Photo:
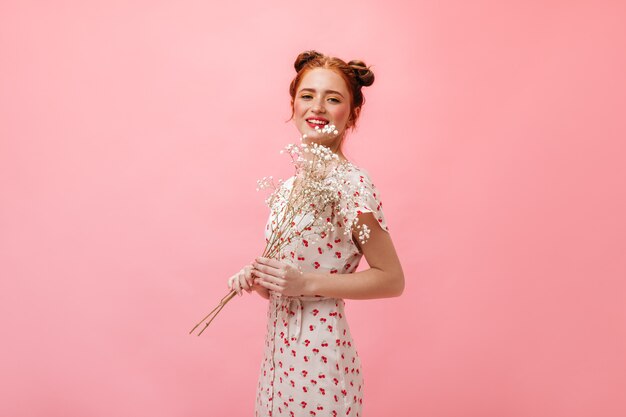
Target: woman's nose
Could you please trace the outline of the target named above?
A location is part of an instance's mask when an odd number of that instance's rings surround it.
[[[321,113],[325,112],[325,108],[322,101],[320,100],[315,102],[312,109],[314,112]]]

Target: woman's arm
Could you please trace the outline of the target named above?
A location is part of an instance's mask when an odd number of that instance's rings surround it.
[[[395,297],[401,295],[404,289],[404,275],[389,233],[383,230],[372,213],[365,213],[358,216],[360,224],[366,224],[370,230],[370,236],[367,242],[363,245],[362,250],[370,268],[364,271],[348,274],[312,273],[301,273],[294,266],[272,259],[260,258],[253,264],[254,268],[253,273],[258,277],[254,283],[281,293],[285,295],[319,295],[329,297],[351,299],[370,299]]]
[[[401,295],[405,287],[402,268],[389,233],[382,229],[372,213],[359,214],[359,223],[368,225],[370,232],[370,236],[366,243],[362,245],[362,251],[370,267],[369,269],[359,272],[348,274],[304,273],[305,289],[306,295],[320,295],[328,297],[351,299],[368,299],[396,297]],[[353,240],[357,241],[357,235],[355,231]]]

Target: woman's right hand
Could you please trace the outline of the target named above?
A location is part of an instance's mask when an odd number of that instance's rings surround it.
[[[228,279],[228,288],[231,290],[235,290],[240,297],[242,294],[242,289],[249,293],[253,290],[257,292],[265,298],[269,298],[269,294],[267,289],[257,284],[254,284],[255,277],[252,273],[253,266],[251,264],[245,266],[237,273]]]

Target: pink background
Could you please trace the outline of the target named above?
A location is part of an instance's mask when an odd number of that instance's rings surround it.
[[[0,416],[111,416],[252,416],[265,327],[266,301],[254,295],[235,299],[200,338],[187,332],[225,294],[227,278],[260,252],[267,211],[255,180],[267,175],[287,178],[292,166],[277,150],[298,137],[290,116],[288,89],[297,53],[311,48],[349,60],[359,58],[371,65],[377,79],[369,89],[358,132],[348,139],[347,156],[369,170],[382,195],[392,235],[405,270],[407,288],[401,298],[346,302],[350,323],[365,369],[365,416],[491,417],[626,416],[626,256],[625,112],[626,106],[626,7],[622,1],[517,1],[382,2],[378,1],[265,2],[137,1],[13,1],[0,4],[0,332]]]

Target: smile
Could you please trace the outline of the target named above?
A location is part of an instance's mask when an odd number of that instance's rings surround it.
[[[310,119],[306,119],[306,121],[311,127],[318,126],[323,126],[328,124],[329,122],[329,121],[321,119],[316,119],[312,118]]]

